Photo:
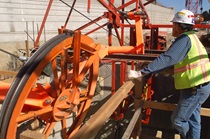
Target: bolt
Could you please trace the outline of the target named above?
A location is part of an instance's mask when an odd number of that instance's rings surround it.
[[[71,104],[69,100],[65,102],[68,104],[69,105],[71,105]]]
[[[72,112],[72,111],[74,107],[72,107],[65,110],[67,112]]]
[[[50,104],[51,102],[52,101],[48,98],[47,98],[44,103],[46,104]]]

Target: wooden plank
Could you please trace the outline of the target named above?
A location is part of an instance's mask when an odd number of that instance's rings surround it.
[[[144,106],[142,107],[146,108],[149,107],[150,108],[157,109],[161,110],[172,111],[176,108],[176,104],[167,103],[161,102],[148,101],[144,101]]]
[[[135,96],[134,103],[134,109],[137,110],[138,110],[140,106],[142,108],[141,104],[142,105],[143,104],[142,95],[143,88],[145,85],[145,78],[140,79],[142,80],[136,79],[135,82],[135,87],[134,98]],[[131,137],[131,138],[136,139],[140,138],[142,127],[142,117],[143,116],[139,115],[137,121],[136,120],[135,126],[132,132]]]
[[[141,139],[165,139],[163,138],[153,137],[143,134],[141,135]]]
[[[148,101],[144,101],[144,106],[142,107],[146,108],[148,107],[150,108],[157,109],[161,110],[172,111],[176,108],[176,104],[167,103],[161,102]],[[208,108],[201,108],[201,113],[200,111],[201,116],[205,116],[210,117],[210,109]]]
[[[8,71],[0,70],[0,75],[14,76],[16,76],[18,72],[10,71]]]
[[[8,83],[11,84],[13,82],[14,78],[10,78],[2,80],[2,82]],[[0,88],[0,90],[1,90],[1,89]]]
[[[92,116],[91,117],[81,128],[71,139],[92,139],[96,136],[98,132],[104,124],[109,118],[119,105],[122,101],[123,99],[127,97],[129,91],[133,88],[134,84],[134,79],[132,80],[130,80],[124,83],[108,101],[106,101],[104,105]]]
[[[46,139],[45,135],[34,131],[27,130],[23,132],[20,134],[20,139]]]
[[[200,114],[203,116],[210,117],[210,109],[208,108],[201,108],[201,110]]]
[[[126,130],[122,138],[123,139],[129,139],[130,137],[133,132],[133,131],[136,127],[136,125],[138,125],[138,129],[136,133],[138,133],[140,132],[138,132],[141,127],[140,124],[141,122],[139,120],[140,114],[141,116],[141,111],[143,106],[143,102],[145,101],[141,101],[141,103],[137,110],[135,112]],[[137,136],[136,134],[134,138],[134,136],[130,138],[138,139],[136,138],[141,138],[139,136],[141,135],[139,134]]]

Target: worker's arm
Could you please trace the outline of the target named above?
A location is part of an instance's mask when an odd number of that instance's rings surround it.
[[[153,61],[154,62],[149,63],[147,67],[141,70],[142,73],[147,74],[157,73],[165,69],[173,66],[184,59],[188,53],[191,47],[191,43],[190,39],[187,35],[183,34],[179,36],[166,52],[162,54]]]

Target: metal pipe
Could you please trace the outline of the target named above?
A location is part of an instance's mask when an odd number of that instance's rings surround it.
[[[49,13],[51,6],[53,2],[53,0],[50,0],[46,11],[42,22],[41,26],[39,30],[38,35],[35,42],[34,47],[34,48],[38,47],[39,42],[43,29],[47,19],[47,17]]]
[[[115,88],[116,90],[115,86],[116,88],[116,63],[114,60],[112,63],[112,81],[111,92],[112,96],[115,92]]]
[[[120,53],[127,54],[140,54],[143,50],[142,51],[143,44],[142,44],[138,46],[121,46],[123,47],[116,46],[112,46],[108,48],[108,54]]]
[[[14,57],[18,59],[19,59],[19,56],[13,54],[4,50],[0,48],[0,52],[1,51]]]

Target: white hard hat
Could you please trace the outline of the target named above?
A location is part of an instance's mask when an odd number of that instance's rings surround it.
[[[174,17],[172,21],[170,22],[182,23],[187,24],[194,25],[194,15],[191,11],[187,10],[182,10],[178,12],[177,12]]]

